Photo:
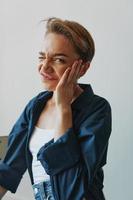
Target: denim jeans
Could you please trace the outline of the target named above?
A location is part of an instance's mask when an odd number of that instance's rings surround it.
[[[55,200],[53,195],[51,185],[50,180],[48,180],[43,182],[35,184],[32,185],[34,193],[35,199],[36,200]]]

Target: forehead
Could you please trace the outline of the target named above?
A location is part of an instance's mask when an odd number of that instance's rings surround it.
[[[52,54],[59,53],[63,53],[68,55],[69,54],[76,54],[75,50],[73,46],[69,40],[64,36],[60,34],[52,33],[47,33],[49,34],[45,35],[43,44],[42,49],[43,52],[46,53]]]

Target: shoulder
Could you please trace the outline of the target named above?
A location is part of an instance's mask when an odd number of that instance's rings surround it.
[[[93,106],[93,108],[97,109],[98,108],[102,108],[106,110],[111,110],[111,106],[108,100],[104,97],[94,94],[94,97],[92,102]]]
[[[94,95],[91,102],[90,101],[90,105],[88,105],[88,112],[86,109],[86,114],[88,118],[89,116],[89,119],[91,119],[95,121],[98,121],[102,119],[107,119],[107,118],[111,120],[112,116],[112,111],[111,106],[108,100],[104,97],[100,96],[96,94],[94,94]]]
[[[75,103],[74,107],[81,108],[81,110],[85,111],[86,112],[94,111],[99,109],[103,109],[107,110],[110,109],[111,111],[111,107],[109,101],[105,98],[99,95],[94,92],[92,86],[89,84],[79,84],[84,90],[84,92],[83,92]]]
[[[47,91],[44,91],[40,92],[36,95],[31,98],[27,103],[24,108],[23,112],[25,113],[28,118],[30,118],[30,115],[34,107],[38,102],[46,97],[49,92]]]
[[[86,127],[92,127],[94,128],[103,127],[101,126],[105,127],[107,126],[108,128],[111,127],[112,115],[111,107],[109,101],[105,98],[101,96],[94,94],[92,99],[91,97],[91,101],[88,101],[88,106],[83,108],[80,116],[81,124],[79,123],[81,127],[79,128]]]
[[[28,101],[27,106],[32,107],[35,103],[43,98],[45,98],[45,96],[50,92],[46,91],[43,91],[34,96]]]
[[[105,118],[110,118],[111,120],[112,112],[111,106],[108,100],[104,97],[100,96],[96,94],[94,94],[92,98],[91,99],[90,101],[88,98],[88,102],[87,106],[86,106],[82,109],[82,113],[84,117],[84,119],[88,119],[87,118],[90,120],[95,121],[95,122]]]

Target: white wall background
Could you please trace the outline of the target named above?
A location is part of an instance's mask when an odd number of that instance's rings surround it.
[[[133,110],[132,106],[133,98],[133,91],[131,88],[131,80],[133,71],[131,67],[133,63],[132,57],[133,49],[132,41],[133,31],[132,21],[133,17],[132,7],[133,5],[132,0],[103,0],[99,1],[95,0],[90,0],[86,1],[80,0],[51,0],[47,1],[43,0],[36,1],[16,0],[0,0],[0,135],[8,135],[11,128],[14,123],[23,109],[28,100],[38,93],[43,90],[39,76],[37,72],[38,52],[39,51],[43,35],[43,26],[38,24],[40,20],[50,16],[60,17],[79,21],[91,31],[96,43],[96,54],[90,70],[79,82],[91,83],[95,92],[96,93],[107,98],[112,106],[113,122],[113,129],[108,152],[108,162],[105,168],[105,186],[104,190],[107,200],[129,200],[133,199],[132,181],[133,177],[132,142],[133,138],[132,129]],[[27,174],[26,174],[19,187],[16,194],[12,196],[9,191],[4,199],[27,200],[32,200],[33,198],[31,187]]]

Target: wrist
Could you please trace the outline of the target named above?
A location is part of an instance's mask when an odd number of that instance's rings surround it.
[[[61,105],[56,107],[57,112],[61,113],[59,114],[63,113],[64,114],[71,113],[71,105]]]

